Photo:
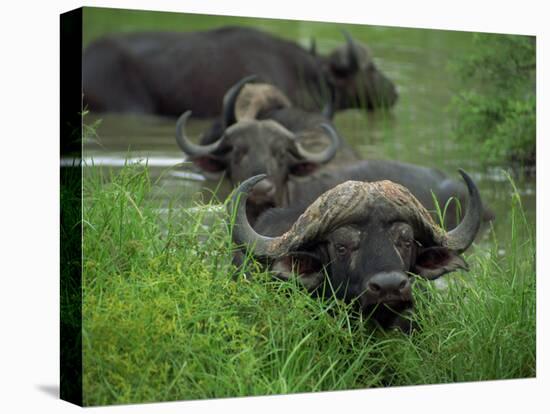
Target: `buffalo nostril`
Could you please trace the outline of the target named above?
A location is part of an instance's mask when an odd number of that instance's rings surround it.
[[[372,282],[368,284],[368,289],[375,293],[376,293],[380,292],[381,288],[377,283]]]
[[[398,289],[401,290],[402,290],[406,288],[408,284],[408,281],[407,280],[404,280],[399,284]]]

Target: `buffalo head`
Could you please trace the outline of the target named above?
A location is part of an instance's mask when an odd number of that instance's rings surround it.
[[[182,151],[186,153],[194,164],[210,179],[218,179],[224,176],[235,186],[247,179],[258,174],[266,174],[267,178],[252,189],[248,209],[249,219],[254,220],[265,208],[288,205],[287,182],[291,177],[309,175],[321,165],[330,161],[340,147],[341,140],[325,115],[309,113],[294,107],[285,95],[271,84],[253,83],[257,78],[254,74],[242,79],[229,89],[223,99],[222,116],[206,133],[201,140],[201,144],[195,144],[187,138],[185,131],[186,122],[190,115],[189,110],[180,117],[176,125],[176,140]],[[303,142],[320,144],[323,148],[318,152],[312,152],[304,147]],[[326,112],[332,112],[331,105],[327,103]],[[285,124],[291,126],[293,130],[286,128]]]
[[[365,107],[370,110],[382,107],[390,107],[394,105],[398,97],[395,85],[377,68],[370,51],[366,46],[352,39],[348,32],[343,31],[346,38],[346,44],[332,51],[326,59],[325,66],[325,75],[335,94],[334,98],[336,107],[340,109],[356,107]]]
[[[479,229],[482,211],[480,196],[477,188],[469,176],[460,170],[468,188],[469,196],[467,211],[461,223],[449,233],[435,224],[428,212],[406,188],[390,181],[366,182],[348,181],[333,188],[319,197],[297,218],[286,232],[263,229],[272,236],[261,235],[249,225],[244,212],[249,190],[265,176],[256,176],[244,182],[233,195],[231,207],[237,209],[233,237],[235,243],[247,245],[252,254],[268,264],[278,277],[287,278],[294,273],[308,289],[321,295],[323,290],[332,294],[330,289],[320,289],[326,278],[338,298],[358,304],[361,311],[385,327],[395,326],[407,331],[411,328],[409,322],[398,314],[412,309],[413,299],[411,284],[413,274],[431,280],[458,269],[468,269],[467,264],[460,255],[471,245]],[[277,214],[270,214],[270,221],[277,222]],[[262,231],[262,217],[257,230]]]
[[[320,166],[333,158],[340,144],[340,138],[330,124],[324,123],[319,126],[318,133],[327,136],[331,143],[319,152],[311,152],[305,149],[301,143],[301,136],[293,133],[273,120],[242,120],[227,128],[216,142],[204,145],[195,144],[186,137],[185,124],[191,112],[186,112],[178,120],[176,130],[176,139],[179,146],[208,178],[219,178],[223,175],[235,186],[247,179],[258,174],[264,174],[268,177],[252,189],[250,195],[249,216],[254,220],[265,208],[285,205],[287,201],[287,182],[291,176],[302,176],[310,174]]]

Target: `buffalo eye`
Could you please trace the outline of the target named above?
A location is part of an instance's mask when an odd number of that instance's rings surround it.
[[[411,254],[414,241],[414,234],[411,227],[405,223],[399,222],[393,224],[392,227],[393,238],[395,246],[398,250],[403,260],[406,262],[410,254]]]
[[[347,254],[348,250],[347,246],[346,246],[342,244],[337,244],[335,247],[337,255],[341,256],[345,256]]]
[[[407,254],[411,251],[412,243],[413,243],[411,239],[402,239],[397,241],[396,246],[402,253],[403,254]]]

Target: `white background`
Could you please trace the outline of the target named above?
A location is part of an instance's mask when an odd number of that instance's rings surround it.
[[[80,409],[57,398],[59,375],[59,160],[59,13],[84,5],[79,1],[59,1],[55,4],[14,0],[3,3],[0,24],[0,175],[2,183],[0,209],[0,322],[0,411],[4,413],[21,412],[73,412]],[[265,2],[237,0],[215,2],[211,0],[175,1],[128,0],[124,1],[87,1],[85,5],[266,17],[402,26],[501,32],[537,35],[538,112],[537,217],[538,255],[537,278],[538,292],[537,379],[503,381],[437,386],[427,386],[297,395],[281,397],[264,397],[154,404],[86,409],[92,411],[127,413],[132,412],[274,412],[302,410],[321,412],[385,412],[459,413],[495,412],[502,413],[543,412],[549,409],[548,352],[548,275],[545,253],[548,254],[548,212],[548,166],[544,159],[548,154],[548,80],[550,76],[548,61],[548,29],[550,13],[545,10],[546,1],[429,1],[341,0],[323,3],[274,0]]]

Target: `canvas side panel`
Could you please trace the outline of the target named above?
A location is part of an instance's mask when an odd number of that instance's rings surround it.
[[[60,213],[61,217],[60,238],[60,267],[61,271],[60,302],[60,398],[81,406],[83,401],[82,382],[82,212],[82,183],[81,179],[82,139],[82,81],[82,8],[62,14],[60,18],[60,155],[61,160],[60,173]]]

